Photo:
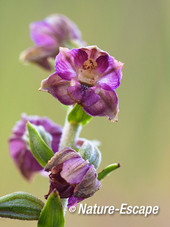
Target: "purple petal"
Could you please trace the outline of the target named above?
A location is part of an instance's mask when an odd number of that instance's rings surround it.
[[[67,198],[71,196],[72,196],[74,188],[73,186],[72,186],[67,182],[60,176],[60,173],[62,169],[62,164],[52,168],[51,173],[49,177],[50,177],[50,186],[48,194],[44,197],[47,198],[50,193],[55,189],[59,192],[61,198]]]
[[[28,180],[31,180],[32,176],[33,178],[34,173],[43,169],[35,159],[29,150],[27,150],[25,145],[24,141],[22,141],[19,137],[17,138],[14,137],[9,140],[10,153],[17,167],[21,172],[24,177]]]
[[[58,54],[59,50],[59,46],[58,45],[52,46],[54,45],[48,45],[46,46],[37,46],[29,48],[22,52],[20,57],[21,61],[26,62],[30,62],[35,63],[39,65],[45,69],[47,70],[51,70],[51,66],[47,59],[49,58],[47,57],[51,57],[53,58]]]
[[[74,152],[76,151],[68,147],[65,148],[59,151],[50,159],[45,167],[45,171],[49,171],[54,167],[59,165],[68,160],[74,158],[72,159],[77,158],[81,158],[80,154],[77,153],[79,152]]]
[[[74,197],[82,198],[86,198],[92,196],[96,191],[100,189],[101,185],[100,181],[98,180],[97,179],[97,174],[95,169],[93,165],[88,166],[90,167],[84,176],[84,177],[80,183],[75,187],[74,192]]]
[[[27,143],[23,138],[23,136],[26,132],[26,125],[27,121],[28,121],[37,126],[42,126],[46,132],[50,134],[52,137],[52,148],[53,152],[57,152],[58,150],[60,140],[62,132],[62,128],[49,119],[45,117],[41,118],[38,116],[28,116],[24,113],[21,120],[17,122],[14,128],[13,129],[13,134],[11,138],[9,139],[9,143],[10,153],[13,160],[17,167],[25,178],[29,180],[30,179],[32,178],[35,172],[40,171],[43,169],[38,163],[33,156],[29,149],[29,147]]]
[[[51,75],[46,79],[42,81],[40,90],[49,92],[52,95],[62,103],[66,105],[70,105],[74,104],[74,102],[70,97],[68,94],[68,89],[70,85],[70,81],[64,80],[59,76],[58,77],[57,73],[54,73]]]
[[[22,120],[18,121],[14,127],[12,131],[12,133],[19,137],[22,137],[25,132],[26,126],[26,121],[27,123],[26,116],[24,113],[22,116]]]
[[[78,75],[76,75],[76,70],[71,58],[70,54],[68,53],[70,52],[69,49],[65,48],[60,48],[60,52],[59,53],[56,57],[56,63],[55,68],[56,72],[61,78],[66,80],[70,80]]]
[[[117,61],[112,57],[107,56],[107,60],[105,56],[105,59],[104,56],[102,56],[97,59],[98,65],[98,69],[97,69],[102,75],[101,79],[98,82],[98,83],[103,89],[108,90],[113,90],[117,88],[120,84],[120,80],[122,79],[122,73],[123,63]]]
[[[54,153],[58,151],[60,140],[62,132],[62,128],[58,125],[57,125],[52,121],[49,119],[45,117],[41,118],[38,116],[29,116],[31,117],[27,117],[27,120],[34,124],[38,126],[43,126],[46,131],[51,134],[52,138],[52,142],[51,146]]]
[[[112,72],[112,73],[103,77],[98,81],[98,85],[100,85],[100,87],[106,90],[114,90],[120,85],[120,81],[119,77],[120,79],[119,75],[114,72]]]
[[[96,71],[97,71],[101,74],[102,74],[108,69],[109,65],[109,57],[106,53],[105,55],[102,55],[96,59],[97,65],[97,67]]]
[[[50,187],[47,197],[46,195],[46,199],[50,193],[55,189],[57,189],[58,190],[61,197],[62,198],[70,197],[69,202],[69,204],[75,205],[84,198],[86,198],[93,195],[99,189],[101,185],[99,181],[97,179],[97,174],[95,169],[93,165],[89,165],[89,162],[81,158],[80,154],[79,154],[74,150],[68,147],[63,149],[55,154],[47,164],[45,167],[46,172],[47,171],[51,171],[50,176]],[[74,198],[78,196],[78,199]]]
[[[111,90],[109,91],[102,89],[99,88],[98,92],[97,92],[100,97],[100,99],[93,105],[88,107],[84,107],[84,110],[89,114],[93,116],[107,116],[109,120],[114,121],[118,120],[117,119],[117,116],[119,111],[118,102],[118,98],[116,92]]]
[[[78,202],[82,202],[81,201],[85,199],[83,198],[79,198],[72,196],[68,199],[68,203],[67,207],[70,208],[71,206],[75,206],[76,207]]]
[[[81,34],[79,30],[75,24],[65,16],[63,15],[57,15],[55,14],[50,16],[45,19],[45,22],[50,25],[51,29],[53,29],[53,31],[57,39],[61,41],[67,40],[71,38],[72,39],[80,39],[81,41]]]
[[[77,67],[82,66],[84,62],[88,59],[88,56],[86,52],[82,49],[73,49],[69,51],[68,54],[69,55],[71,60],[73,61],[71,62],[74,62],[75,67]]]
[[[82,105],[83,106],[90,106],[94,104],[99,100],[99,96],[95,93],[95,87],[89,87],[85,85],[78,83],[80,82],[74,81],[73,83],[74,85],[69,87],[68,90],[69,95],[73,101],[74,100],[77,103]]]
[[[35,22],[31,24],[30,25],[30,29],[32,41],[33,40],[37,46],[43,46],[50,45],[55,46],[57,42],[53,34],[53,30],[52,30],[50,25],[46,22],[44,21],[37,21],[39,22]]]
[[[64,179],[69,183],[73,185],[74,184],[80,183],[87,171],[88,171],[89,167],[88,162],[83,160],[81,157],[79,158],[73,158],[68,160],[63,163],[63,166],[62,170],[60,174],[62,177]]]

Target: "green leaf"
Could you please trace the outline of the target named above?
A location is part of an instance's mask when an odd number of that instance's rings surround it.
[[[120,167],[120,164],[119,163],[115,163],[110,165],[106,167],[104,167],[106,168],[102,170],[98,175],[98,180],[100,180],[100,181],[110,173],[114,170]]]
[[[49,160],[53,157],[54,153],[52,151],[47,145],[37,131],[33,125],[29,122],[27,122],[27,127],[29,134],[29,143],[31,151],[34,157],[39,163],[42,167],[46,167],[45,166]]]
[[[0,217],[10,218],[14,219],[27,220],[38,220],[39,218],[40,213],[44,205],[44,203],[39,199],[27,193],[23,192],[14,192],[16,193],[9,194],[0,198]]]
[[[46,204],[43,209],[40,215],[40,217],[38,223],[38,227],[64,227],[65,220],[64,217],[63,210],[60,199],[59,195],[57,191],[53,191],[49,196],[47,200]]]
[[[80,105],[76,104],[70,112],[68,116],[68,121],[72,123],[76,123],[80,124],[85,125],[92,119],[92,116],[90,116],[85,112],[84,111]]]

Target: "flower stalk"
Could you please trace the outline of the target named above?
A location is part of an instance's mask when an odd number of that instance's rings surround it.
[[[68,116],[70,112],[72,109],[71,107],[68,111],[65,121],[65,124],[63,128],[63,131],[60,142],[59,149],[60,150],[66,147],[69,147],[74,148],[74,145],[76,141],[79,137],[80,133],[82,129],[82,125],[78,123],[74,122],[68,122]]]
[[[65,147],[69,147],[73,148],[77,139],[79,138],[80,133],[82,129],[82,125],[81,125],[78,123],[68,122],[68,116],[72,108],[70,107],[66,116],[65,123],[63,128],[63,132],[61,138],[59,146],[59,150],[63,149]],[[65,214],[67,209],[68,199],[61,199],[61,202],[63,210],[64,216]]]

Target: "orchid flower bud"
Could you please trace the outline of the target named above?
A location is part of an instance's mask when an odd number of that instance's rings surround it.
[[[69,198],[68,202],[68,206],[76,206],[76,204],[84,199],[89,197],[93,195],[96,191],[100,189],[101,184],[97,178],[97,174],[94,166],[89,164],[88,160],[85,161],[76,151],[70,148],[64,148],[64,149],[56,153],[46,165],[45,170],[51,172],[49,176],[50,178],[50,186],[48,194],[45,197],[47,198],[51,192],[55,189],[59,192],[60,198]]]
[[[78,152],[79,152],[81,156],[84,160],[88,160],[89,162],[89,164],[93,164],[96,170],[100,165],[101,163],[101,153],[100,151],[93,141],[91,141],[83,139],[79,139],[76,144],[79,148]]]
[[[12,135],[9,140],[9,147],[11,156],[14,162],[21,173],[24,177],[28,180],[32,179],[34,173],[39,172],[43,170],[42,166],[37,162],[30,151],[28,133],[26,127],[26,125],[27,121],[31,122],[36,128],[42,138],[51,148],[54,153],[58,151],[58,148],[62,132],[62,128],[61,127],[57,125],[49,119],[45,117],[41,118],[38,116],[28,116],[24,114],[23,114],[21,120],[17,122],[14,128],[13,129]]]

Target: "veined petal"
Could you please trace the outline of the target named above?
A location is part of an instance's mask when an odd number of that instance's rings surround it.
[[[97,174],[95,169],[93,165],[90,165],[90,167],[86,173],[86,174],[80,183],[78,184],[77,185],[74,190],[74,197],[85,198],[92,196],[96,191],[100,189],[101,185],[101,184],[97,179]]]
[[[117,120],[117,116],[119,111],[118,102],[118,98],[116,92],[111,90],[109,91],[105,90],[101,88],[100,87],[97,93],[100,97],[100,98],[97,103],[96,103],[93,105],[88,107],[84,107],[84,110],[89,114],[93,116],[107,116],[109,120],[113,121],[113,122]]]
[[[82,49],[73,49],[69,51],[68,54],[69,55],[71,60],[74,64],[75,68],[76,67],[82,66],[84,62],[88,59],[88,54]]]
[[[55,45],[56,45],[57,38],[56,40],[53,34],[54,33],[50,25],[45,21],[39,21],[37,22],[31,23],[30,26],[31,37],[33,41],[34,41],[37,46]]]
[[[74,102],[69,96],[67,91],[70,85],[70,81],[65,80],[61,78],[61,77],[56,74],[58,73],[54,73],[51,75],[46,79],[42,81],[40,90],[43,91],[45,91],[49,93],[59,100],[62,103],[66,105],[70,105],[75,103]]]
[[[101,74],[102,74],[108,69],[109,65],[109,58],[108,54],[104,54],[106,55],[102,55],[96,59],[97,67],[96,71],[100,73]]]
[[[80,39],[81,41],[81,34],[78,28],[75,23],[73,23],[70,19],[63,15],[59,14],[54,14],[52,15],[51,15],[46,18],[45,17],[45,21],[49,24],[55,35],[58,40],[62,41],[70,39]]]
[[[64,179],[69,183],[73,185],[74,184],[80,183],[84,176],[88,170],[89,168],[88,161],[84,161],[81,157],[77,158],[73,158],[68,160],[63,163],[63,167],[62,170],[60,174],[62,177]]]
[[[21,172],[24,177],[28,180],[30,180],[33,176],[35,172],[42,170],[42,168],[39,164],[35,159],[29,150],[26,149],[26,146],[24,141],[20,138],[16,136],[14,136],[10,138],[9,143],[10,152],[11,156],[15,163],[17,167]]]
[[[61,78],[66,80],[70,80],[75,77],[76,77],[76,72],[75,67],[72,61],[71,57],[69,53],[70,52],[69,49],[65,48],[60,48],[60,52],[59,53],[56,57],[56,63],[55,68],[56,72]]]
[[[49,171],[54,167],[59,165],[68,160],[74,158],[72,159],[76,158],[80,158],[80,155],[72,149],[68,147],[66,148],[65,148],[61,150],[56,153],[55,154],[49,161],[45,167],[45,171]]]
[[[97,83],[98,84],[104,89],[107,90],[113,90],[117,88],[120,84],[120,82],[122,78],[122,73],[123,63],[117,61],[112,57],[108,57],[108,61],[104,61],[100,64],[98,64],[98,69],[102,74],[101,78],[100,79]],[[106,65],[108,65],[107,69],[106,66]],[[102,60],[101,58],[100,61]]]

